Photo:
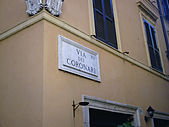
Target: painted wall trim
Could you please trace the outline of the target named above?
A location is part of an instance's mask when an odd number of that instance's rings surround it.
[[[89,10],[89,19],[90,31],[90,35],[95,35],[96,34],[95,29],[94,15],[93,4],[93,0],[88,0],[88,2],[89,8],[88,6]]]
[[[169,77],[168,77],[164,74],[157,71],[148,66],[147,66],[140,62],[130,57],[115,49],[92,37],[72,26],[62,21],[58,18],[51,15],[44,11],[42,11],[42,12],[36,15],[21,23],[6,31],[0,34],[0,41],[1,41],[26,28],[42,20],[45,20],[67,31],[89,42],[111,53],[139,67],[147,71],[152,73],[153,74],[166,80],[169,81]]]
[[[40,13],[38,16],[38,14],[32,17],[31,17],[23,22],[18,24],[15,26],[9,29],[2,33],[0,33],[0,41],[1,41],[18,32],[26,28],[27,27],[28,27],[40,21],[44,18],[43,15],[43,13]]]

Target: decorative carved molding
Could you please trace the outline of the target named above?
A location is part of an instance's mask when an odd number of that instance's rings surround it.
[[[40,11],[42,10],[43,6],[42,7],[43,3],[42,5],[42,0],[25,0],[26,2],[27,10],[26,11],[30,16],[34,15]]]
[[[50,13],[55,16],[59,16],[62,12],[62,8],[63,2],[65,0],[46,0],[46,3],[44,4],[43,5],[42,0],[25,0],[27,8],[27,11],[25,11],[29,14],[28,15],[32,16],[39,12],[40,11],[44,8]]]
[[[155,21],[158,19],[159,15],[157,7],[152,4],[149,0],[137,0],[137,6],[146,14],[152,19]]]
[[[51,14],[55,16],[59,16],[62,12],[62,8],[63,2],[65,0],[46,0],[46,5],[45,6],[46,10],[50,12]]]

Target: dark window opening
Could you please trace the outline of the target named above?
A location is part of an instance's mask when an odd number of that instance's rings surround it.
[[[119,113],[107,111],[101,110],[91,108],[89,109],[90,119],[90,127],[126,127],[124,126],[131,127],[135,127],[131,124],[133,124],[133,115]]]
[[[95,19],[95,24],[96,38],[117,49],[117,41],[116,37],[115,24],[114,20],[112,4],[111,0],[93,0],[94,13]]]
[[[157,127],[169,127],[169,120],[157,119],[155,117],[154,122],[154,126]]]
[[[156,38],[155,28],[149,23],[144,19],[143,18],[146,34],[147,42],[150,58],[151,64],[152,68],[153,68],[161,72],[163,72],[161,62],[159,50]]]

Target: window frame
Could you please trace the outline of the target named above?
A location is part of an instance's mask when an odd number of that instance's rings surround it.
[[[153,69],[154,69],[162,73],[163,73],[164,70],[163,69],[161,55],[158,41],[156,33],[156,29],[147,19],[143,17],[142,19],[144,28],[144,33],[146,37],[145,39],[146,43],[149,56],[150,64],[152,68]],[[148,25],[150,34],[151,42],[152,45],[151,46],[148,42],[148,35],[147,35],[145,23],[149,24]],[[152,64],[151,56],[149,48],[152,48],[153,52],[152,56],[153,54],[155,57],[155,65]],[[156,43],[155,43],[154,42],[154,40],[152,36],[152,32],[151,27],[154,31],[154,34]],[[159,56],[159,61],[158,60],[155,55],[156,55],[157,52]],[[159,69],[157,64],[158,63],[158,61],[160,64],[160,65]],[[156,47],[155,45],[153,44],[156,44]]]
[[[99,40],[112,47],[116,49],[120,48],[118,47],[118,43],[117,43],[118,41],[116,29],[115,20],[113,8],[113,4],[112,0],[108,0],[110,1],[111,13],[112,18],[107,16],[105,13],[104,0],[101,0],[102,4],[102,8],[103,12],[102,12],[96,8],[95,1],[97,0],[91,0],[93,5],[92,4],[93,9],[92,13],[93,11],[94,22],[94,26],[95,32],[94,36]],[[98,28],[96,26],[96,21],[97,23],[96,18],[96,12],[97,12],[103,16],[103,23],[105,34],[104,32],[105,39],[101,38],[102,37],[97,36],[97,30]],[[112,22],[114,30],[112,30],[116,33],[113,33],[114,37],[116,41],[117,42],[110,42],[108,38],[108,34],[107,27],[106,19],[107,19]]]
[[[154,123],[154,119],[158,119],[165,120],[169,121],[169,113],[159,111],[155,111],[153,118],[151,118],[152,127],[155,127]]]
[[[84,107],[83,108],[84,127],[90,127],[90,117],[89,110],[90,108],[102,110],[106,111],[119,113],[133,115],[134,121],[134,125],[135,127],[139,127],[141,126],[140,117],[141,112],[142,114],[142,109],[138,107],[126,104],[121,103],[108,100],[106,100],[102,99],[89,96],[83,95],[82,97],[82,101],[86,101],[89,102],[89,105]]]

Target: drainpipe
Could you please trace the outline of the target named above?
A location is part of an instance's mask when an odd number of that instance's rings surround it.
[[[166,44],[167,49],[166,54],[169,61],[169,42],[167,36],[166,28],[165,28],[163,16],[161,8],[160,2],[161,1],[157,0],[158,9],[160,16],[160,18],[162,26],[164,36]]]

